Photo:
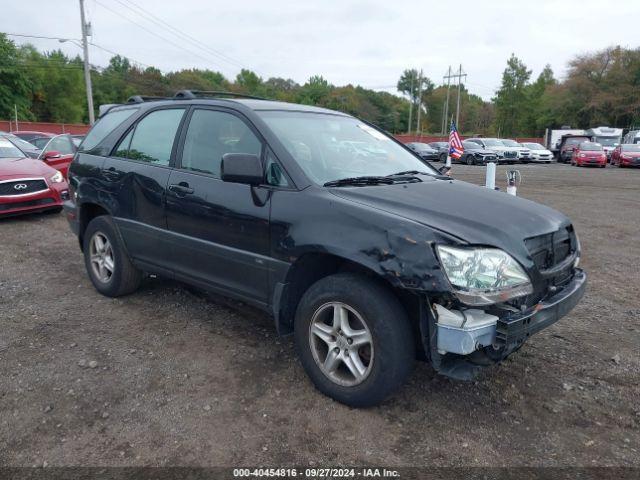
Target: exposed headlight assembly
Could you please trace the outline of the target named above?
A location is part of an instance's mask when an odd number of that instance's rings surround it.
[[[502,250],[493,248],[463,248],[440,245],[436,247],[441,265],[458,298],[465,304],[474,306],[488,305],[531,294],[533,290],[531,282],[527,274],[514,258]]]
[[[60,171],[57,171],[51,178],[50,176],[50,181],[53,183],[61,183],[64,181],[64,177]]]

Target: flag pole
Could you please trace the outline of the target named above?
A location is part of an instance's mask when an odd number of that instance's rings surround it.
[[[450,137],[449,135],[448,147],[449,145],[446,161],[446,166],[449,170],[451,167],[451,155],[450,157],[451,150],[451,146]],[[450,133],[451,131],[451,126],[453,123],[453,115],[451,116],[450,125]]]

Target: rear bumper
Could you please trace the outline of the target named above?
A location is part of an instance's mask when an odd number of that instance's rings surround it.
[[[63,204],[64,213],[69,223],[71,231],[77,236],[79,235],[79,219],[77,213],[77,207],[75,203],[70,200],[66,200]]]
[[[553,324],[572,310],[583,296],[586,289],[587,279],[585,272],[578,269],[570,283],[566,285],[563,289],[554,295],[522,313],[511,314],[498,320],[496,328],[496,344],[505,348],[506,352],[515,350],[532,335]]]

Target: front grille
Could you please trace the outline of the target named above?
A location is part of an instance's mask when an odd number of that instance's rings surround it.
[[[515,151],[505,151],[504,153],[504,157],[507,158],[516,158],[517,156],[517,152]]]
[[[27,179],[25,180],[13,180],[0,183],[0,196],[12,196],[28,194],[42,191],[46,191],[48,187],[46,183],[43,179]]]
[[[545,272],[557,266],[565,260],[577,250],[577,239],[572,225],[552,233],[529,238],[525,240],[525,244],[537,269],[544,275]],[[559,286],[564,284],[571,279],[573,264],[569,266],[548,279],[550,285]]]
[[[31,207],[42,206],[55,203],[55,200],[52,198],[44,198],[30,201],[7,203],[0,203],[0,212],[5,211],[23,208],[27,208]]]

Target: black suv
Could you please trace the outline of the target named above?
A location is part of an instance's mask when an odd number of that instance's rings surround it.
[[[278,333],[293,334],[302,364],[315,385],[325,394],[352,406],[378,404],[405,381],[416,358],[427,359],[438,372],[459,379],[469,379],[484,366],[499,362],[518,349],[529,336],[553,323],[576,306],[585,289],[586,275],[577,267],[581,249],[569,218],[541,204],[445,177],[393,137],[349,115],[320,108],[257,99],[210,97],[186,90],[172,99],[148,101],[139,97],[108,110],[86,136],[69,170],[72,198],[65,206],[70,224],[79,239],[89,277],[99,293],[114,297],[134,292],[146,272],[165,276],[245,301],[273,315]]]

